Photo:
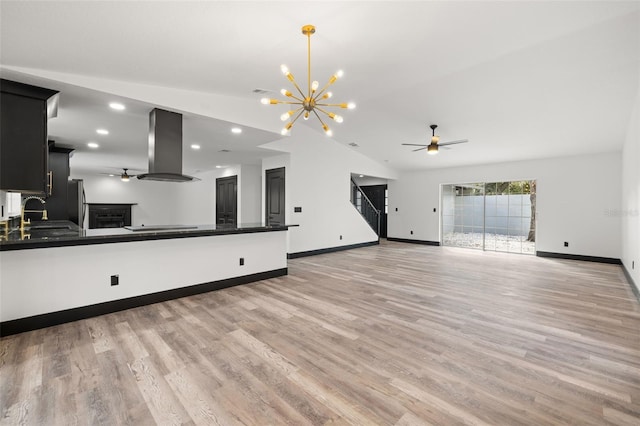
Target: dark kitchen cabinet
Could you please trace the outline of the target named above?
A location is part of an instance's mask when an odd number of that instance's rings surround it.
[[[56,91],[2,79],[0,80],[0,189],[31,194],[45,194],[48,190],[49,180],[48,171],[47,110],[48,102],[57,101]]]
[[[67,200],[68,196],[68,180],[70,172],[69,163],[69,155],[73,150],[68,148],[58,147],[50,143],[49,146],[49,166],[51,187],[47,189],[46,204],[49,220],[69,220],[68,204]]]

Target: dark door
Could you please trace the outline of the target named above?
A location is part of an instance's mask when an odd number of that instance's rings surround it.
[[[216,179],[216,224],[236,225],[237,221],[237,176],[232,176],[230,177],[220,178]]]
[[[285,225],[285,168],[279,168],[277,169],[266,170],[265,186],[266,194],[266,217],[265,222],[267,226],[272,225]]]
[[[380,211],[380,232],[379,237],[383,238],[387,238],[387,215],[386,211],[387,197],[387,185],[373,185],[371,186],[362,186],[361,189],[376,209]]]

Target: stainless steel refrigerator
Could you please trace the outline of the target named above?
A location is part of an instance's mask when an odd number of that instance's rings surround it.
[[[73,179],[68,181],[67,203],[69,220],[79,225],[80,228],[83,228],[85,218],[86,206],[86,200],[83,183],[83,180],[79,179]]]

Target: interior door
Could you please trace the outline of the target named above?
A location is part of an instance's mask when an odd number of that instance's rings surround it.
[[[375,208],[380,211],[380,233],[379,237],[383,238],[387,238],[387,218],[386,205],[387,185],[372,185],[370,186],[361,186],[362,190],[369,199]]]
[[[235,176],[220,178],[216,179],[216,224],[221,225],[237,225],[237,175]]]
[[[285,168],[279,168],[277,169],[266,170],[265,175],[265,188],[266,194],[265,199],[266,203],[265,222],[267,226],[272,225],[285,225]]]

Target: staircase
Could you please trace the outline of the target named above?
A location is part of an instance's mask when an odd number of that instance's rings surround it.
[[[371,227],[378,236],[380,235],[380,211],[375,208],[369,199],[352,178],[351,180],[351,202],[358,211]]]

